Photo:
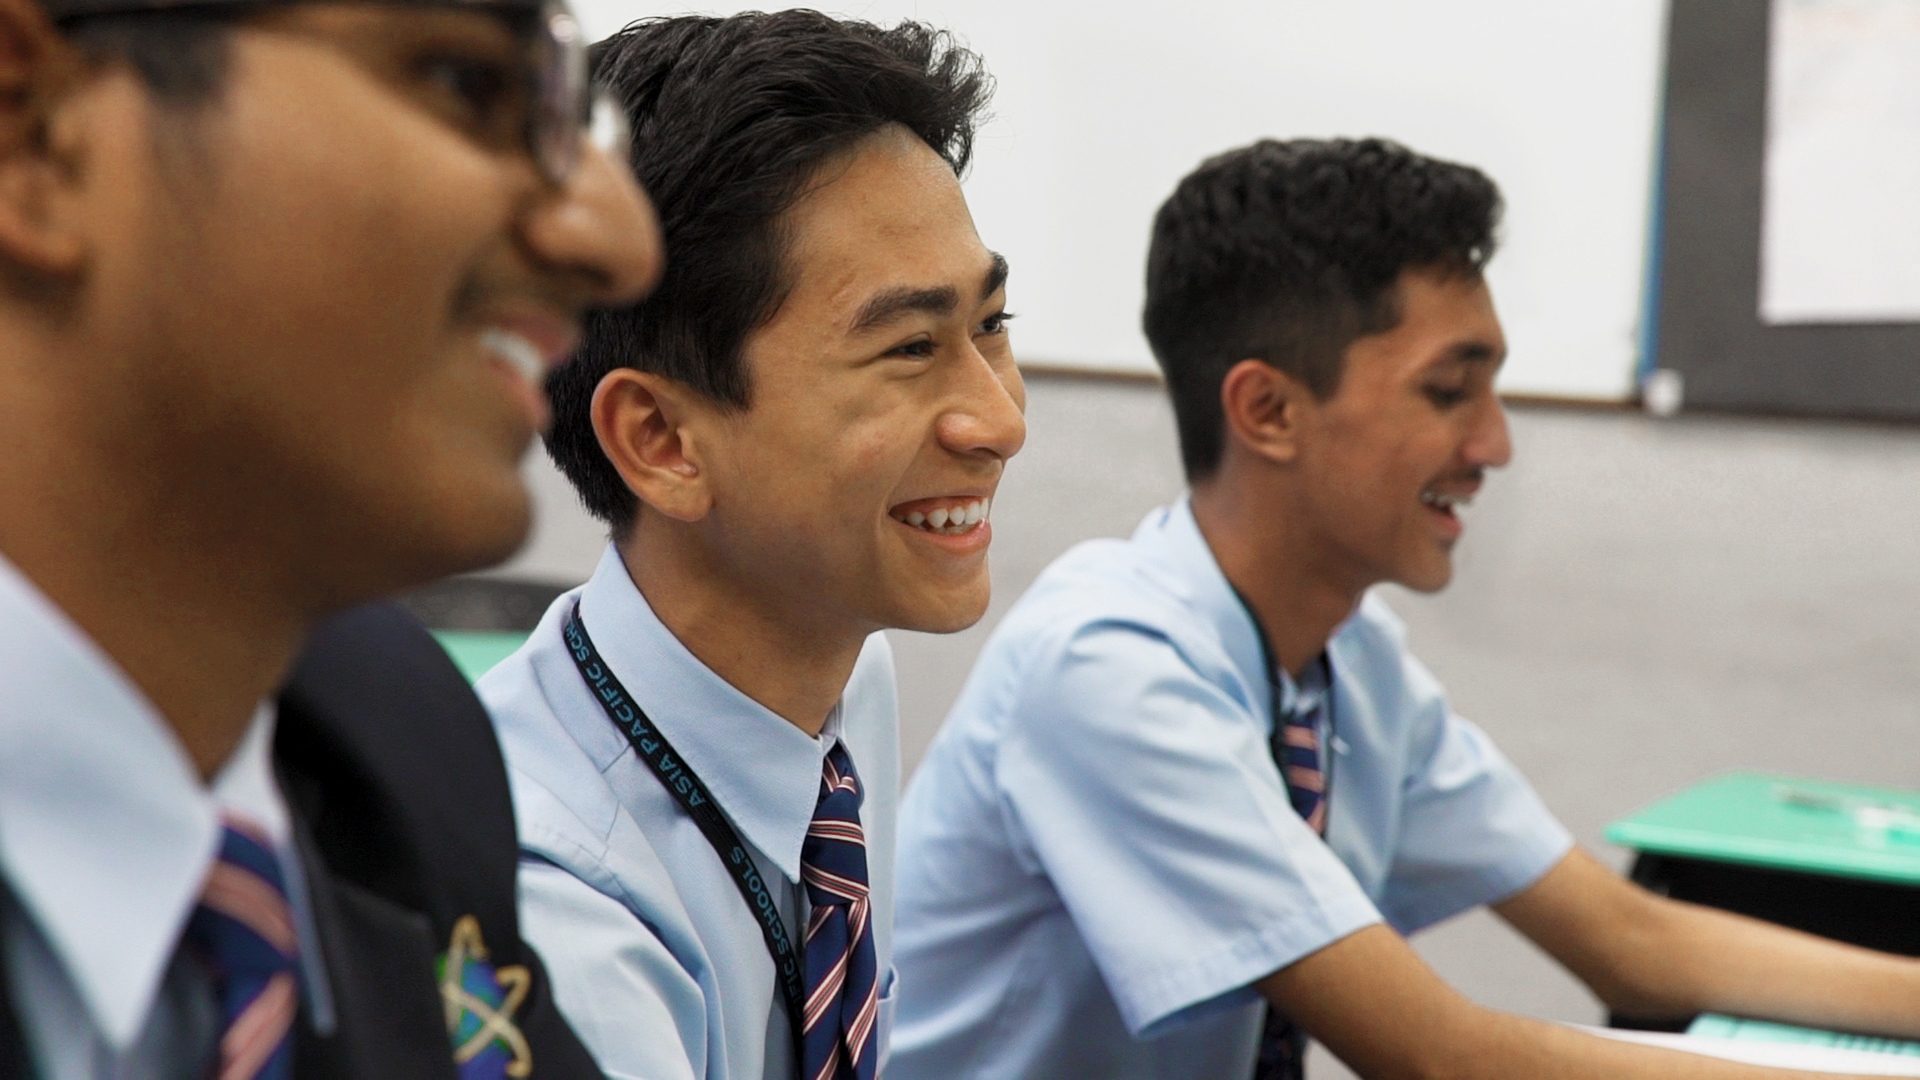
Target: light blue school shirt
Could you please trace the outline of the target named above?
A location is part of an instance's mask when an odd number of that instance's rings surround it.
[[[1371,597],[1331,637],[1330,819],[1325,843],[1294,812],[1269,748],[1274,680],[1256,626],[1226,580],[1184,501],[1150,514],[1131,539],[1082,543],[1049,567],[996,628],[902,805],[897,955],[901,999],[890,1080],[981,1078],[1234,1078],[1250,1076],[1265,1006],[1249,984],[1381,919],[1404,934],[1525,888],[1567,853],[1572,839],[1480,730],[1452,713],[1435,678],[1405,651],[1402,625]]]
[[[62,1080],[144,1080],[205,1074],[216,1053],[222,1020],[206,968],[180,954],[180,939],[219,846],[222,810],[246,817],[269,836],[286,879],[301,953],[304,1003],[319,1030],[332,1030],[331,1006],[300,867],[291,847],[290,818],[270,766],[275,713],[266,702],[210,788],[202,782],[174,733],[119,667],[8,562],[0,558],[0,884],[0,935],[4,935],[5,977],[37,1075]]]
[[[763,934],[718,855],[591,695],[562,639],[562,623],[577,597],[583,623],[602,659],[705,785],[749,848],[798,948],[807,909],[799,882],[801,846],[817,802],[823,760],[836,741],[846,746],[865,789],[861,818],[866,834],[877,964],[885,977],[878,1032],[883,1061],[892,1022],[893,856],[900,775],[896,694],[890,650],[880,634],[870,638],[820,738],[810,737],[715,675],[661,623],[610,545],[590,581],[556,600],[526,644],[479,681],[478,691],[493,713],[509,767],[523,855],[519,881],[522,931],[544,960],[558,1005],[609,1076],[634,1080],[785,1080],[797,1074],[790,1027]]]

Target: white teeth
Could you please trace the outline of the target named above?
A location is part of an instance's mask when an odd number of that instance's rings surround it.
[[[1441,509],[1449,509],[1463,508],[1471,502],[1471,496],[1461,495],[1450,495],[1428,491],[1422,493],[1421,500],[1424,504]]]
[[[957,535],[967,532],[988,518],[990,507],[990,500],[980,499],[949,507],[936,508],[923,514],[916,510],[895,518],[910,526],[949,535]]]
[[[519,374],[530,383],[537,385],[541,383],[546,365],[540,349],[523,336],[498,328],[489,328],[481,334],[482,345],[494,354],[504,360]]]

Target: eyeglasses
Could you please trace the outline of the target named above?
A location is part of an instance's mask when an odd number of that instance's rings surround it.
[[[594,147],[623,162],[630,151],[630,130],[624,110],[612,98],[592,84],[588,70],[585,37],[576,18],[562,0],[549,0],[535,9],[513,5],[493,6],[474,4],[460,7],[531,18],[524,141],[526,150],[545,180],[558,187],[566,184],[578,168],[587,147]],[[283,0],[48,0],[47,6],[56,23],[64,26],[89,17],[178,11],[183,9],[218,10],[262,9],[290,6]]]
[[[536,36],[532,69],[534,108],[529,111],[526,134],[528,150],[549,182],[562,186],[577,169],[584,146],[592,145],[623,163],[629,154],[631,133],[624,109],[602,90],[593,86],[589,75],[584,36],[575,17],[563,4],[551,3],[542,9],[539,22],[544,31]]]

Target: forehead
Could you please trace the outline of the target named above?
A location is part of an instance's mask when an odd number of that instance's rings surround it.
[[[851,314],[879,288],[954,285],[971,296],[992,258],[980,240],[953,169],[929,147],[903,128],[894,127],[870,135],[817,170],[812,186],[790,210],[785,221],[791,288],[787,307],[826,317]]]

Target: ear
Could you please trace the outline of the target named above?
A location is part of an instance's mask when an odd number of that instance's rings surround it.
[[[1299,456],[1299,434],[1305,412],[1314,400],[1307,386],[1261,359],[1244,359],[1230,368],[1223,380],[1220,390],[1228,448],[1239,447],[1242,451],[1276,463],[1290,463]]]
[[[629,490],[648,508],[684,523],[704,519],[713,503],[699,449],[699,441],[687,422],[704,412],[692,390],[661,376],[628,368],[615,368],[598,383],[590,407],[590,417],[599,445]]]
[[[65,196],[75,174],[70,165],[80,118],[63,110],[86,68],[78,54],[57,32],[36,0],[0,0],[0,259],[49,276],[68,276],[80,268],[86,245],[63,209],[71,204]]]

